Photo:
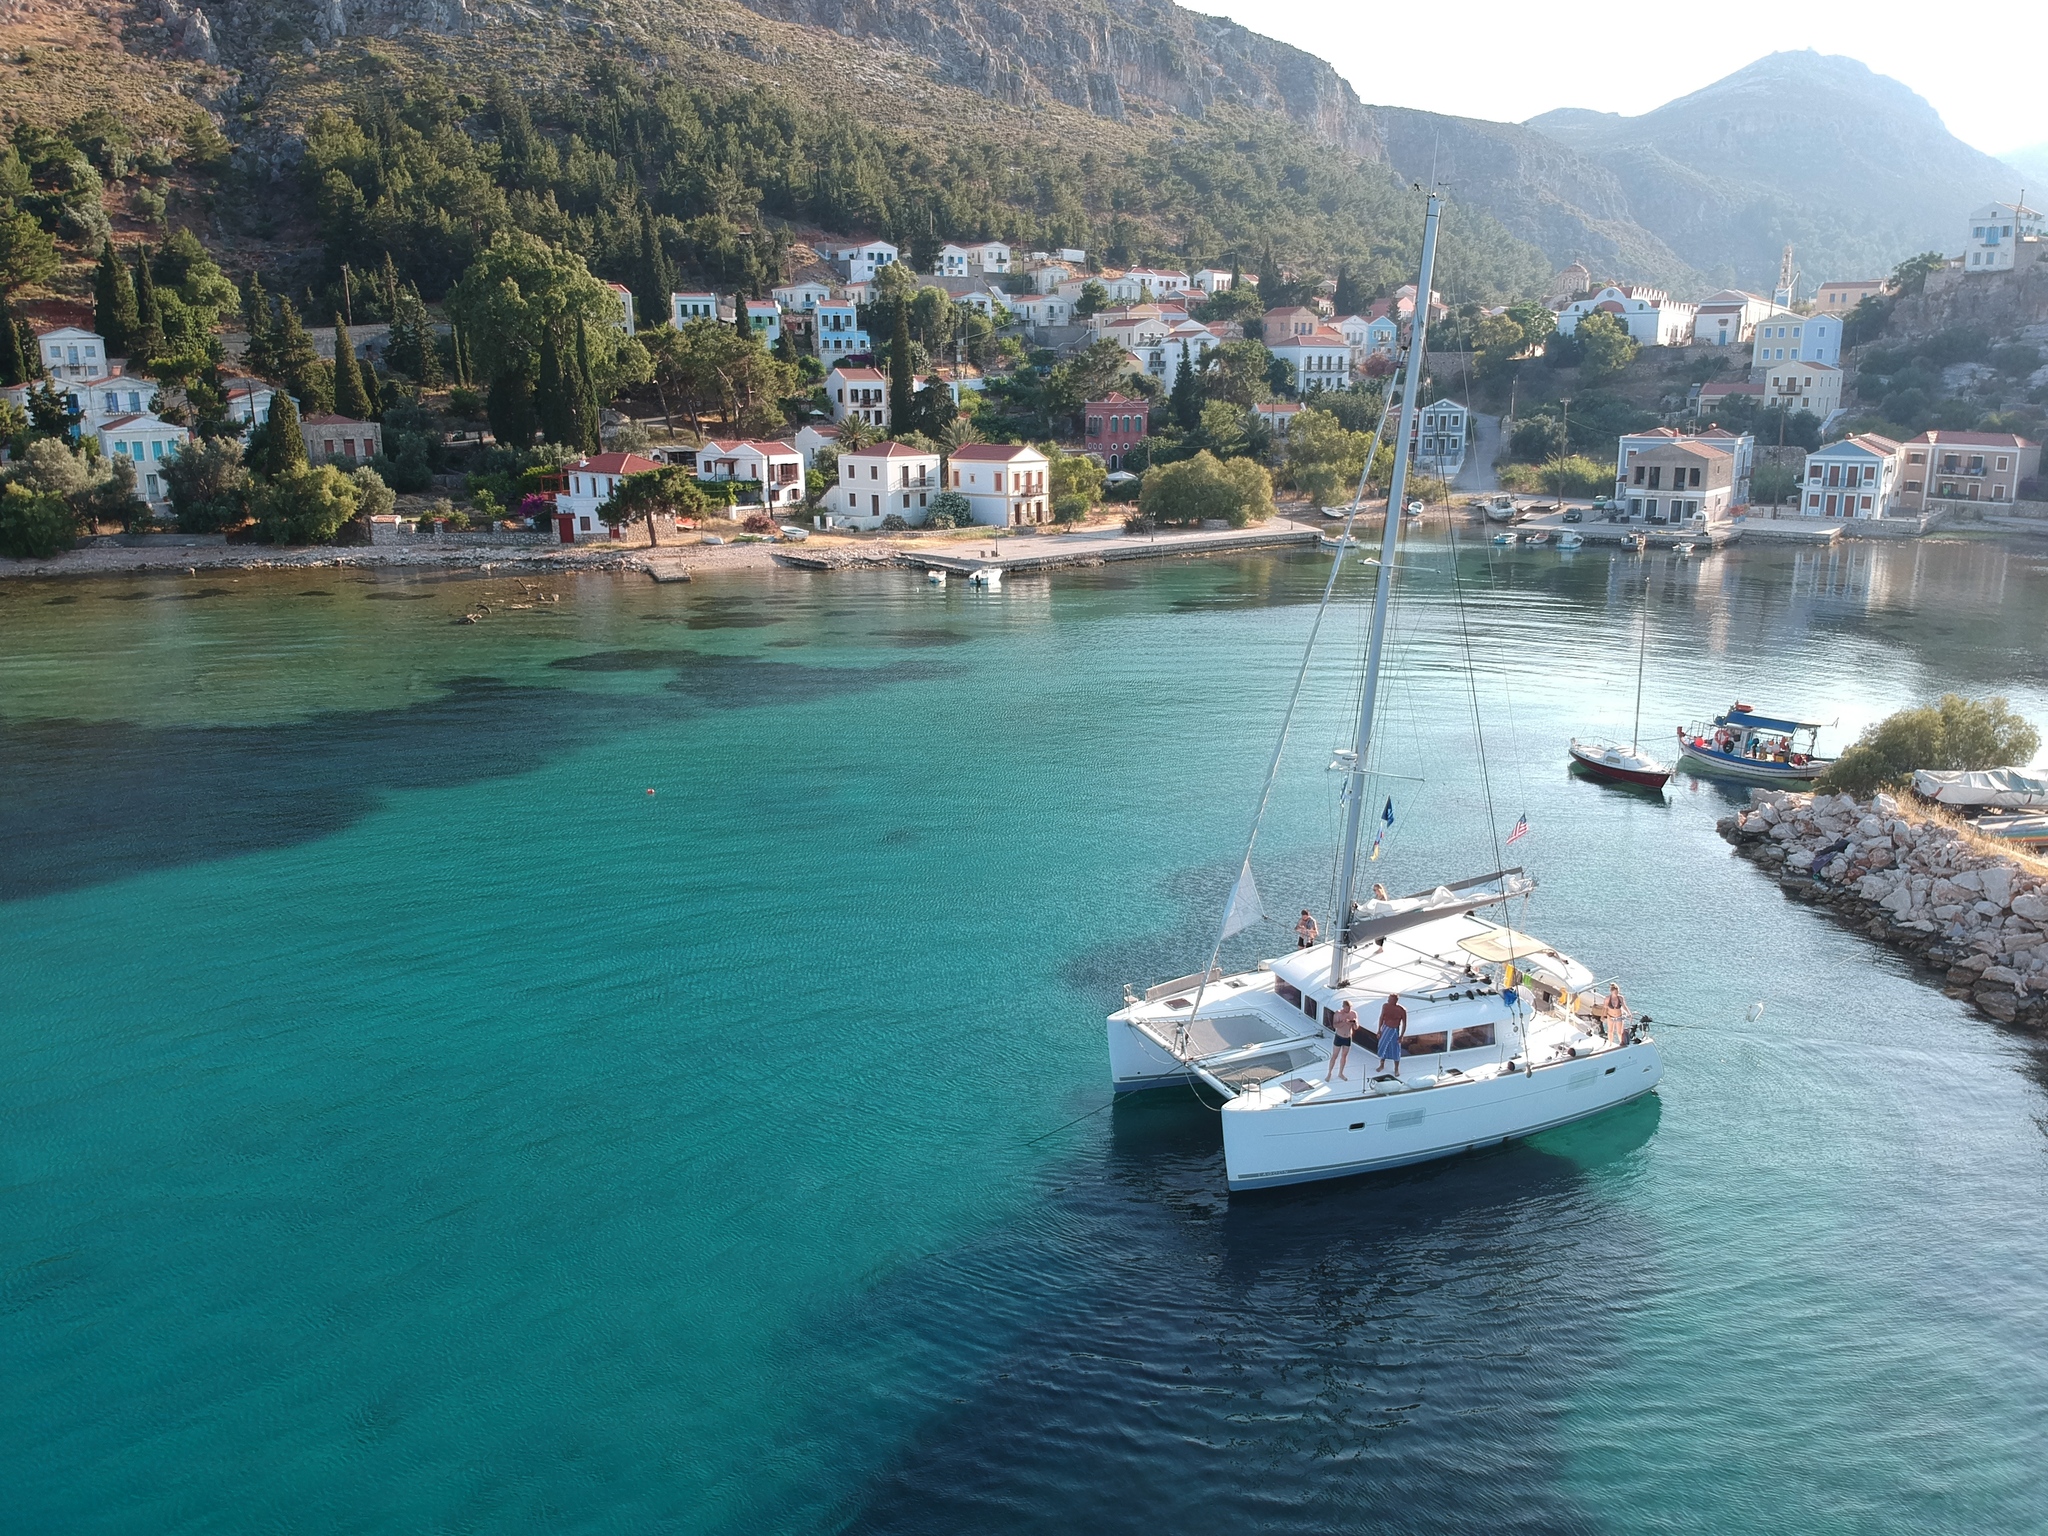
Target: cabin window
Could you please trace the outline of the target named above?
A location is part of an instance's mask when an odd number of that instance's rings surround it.
[[[1419,1034],[1408,1034],[1404,1036],[1403,1045],[1404,1053],[1411,1054],[1443,1053],[1447,1048],[1447,1036],[1445,1030]]]
[[[1318,1017],[1318,1004],[1312,996],[1303,996],[1300,1003],[1303,1012],[1311,1018]]]
[[[1291,1006],[1300,1007],[1302,995],[1298,989],[1283,981],[1277,981],[1275,989],[1277,995]]]
[[[1479,1025],[1463,1027],[1452,1031],[1451,1050],[1460,1050],[1492,1046],[1495,1042],[1495,1025],[1491,1022]]]

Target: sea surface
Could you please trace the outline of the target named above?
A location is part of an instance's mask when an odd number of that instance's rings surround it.
[[[1102,1021],[1122,990],[1194,969],[1207,950],[1328,565],[1310,554],[1075,570],[978,593],[897,573],[735,575],[679,587],[594,575],[529,580],[309,571],[0,584],[0,1521],[21,1533],[1476,1532],[2037,1533],[2048,1529],[2048,1053],[1963,1009],[1898,959],[1781,895],[1713,834],[1734,797],[1681,776],[1660,797],[1602,788],[1564,771],[1568,735],[1630,734],[1639,654],[1646,741],[1736,700],[1831,723],[1824,745],[1943,689],[2001,693],[2048,725],[2048,557],[1965,541],[1677,556],[1450,548],[1433,528],[1405,552],[1374,789],[1397,813],[1373,876],[1400,892],[1495,868],[1497,842],[1542,881],[1527,923],[1623,985],[1658,1022],[1668,1069],[1659,1094],[1588,1124],[1442,1165],[1249,1197],[1227,1197],[1215,1114],[1179,1090],[1109,1104]],[[1344,575],[1253,863],[1274,922],[1231,941],[1230,964],[1283,949],[1292,911],[1329,908],[1339,745],[1348,737],[1370,569]]]

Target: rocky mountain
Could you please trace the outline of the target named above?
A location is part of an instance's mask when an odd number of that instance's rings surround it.
[[[1971,206],[2018,193],[2017,172],[1951,136],[1932,107],[1910,89],[1852,59],[1806,51],[1773,54],[1700,91],[1633,118],[1570,108],[1533,118],[1526,126],[1598,163],[1620,183],[1629,215],[1702,270],[1747,287],[1769,287],[1789,241],[1809,282],[1882,275],[1909,253],[1957,248]]]

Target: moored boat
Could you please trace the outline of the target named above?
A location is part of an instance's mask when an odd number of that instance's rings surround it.
[[[1492,543],[1499,546],[1514,546],[1518,541],[1518,536],[1513,530],[1505,530],[1493,535]]]
[[[1680,762],[1703,776],[1729,778],[1754,783],[1798,785],[1809,783],[1824,773],[1834,760],[1815,756],[1815,744],[1821,724],[1760,715],[1749,705],[1739,702],[1711,721],[1678,728]]]
[[[1591,776],[1614,782],[1659,789],[1668,781],[1673,769],[1637,748],[1602,741],[1573,737],[1568,746],[1572,762]]]
[[[1621,541],[1622,546],[1626,551],[1641,552],[1647,547],[1647,537],[1639,531],[1631,531],[1623,534]]]
[[[1586,542],[1580,534],[1571,530],[1567,530],[1559,534],[1555,546],[1562,551],[1575,550],[1581,548]]]

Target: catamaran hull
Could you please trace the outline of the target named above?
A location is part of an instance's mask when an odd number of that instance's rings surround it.
[[[1248,1098],[1225,1103],[1221,1115],[1229,1190],[1241,1192],[1357,1175],[1419,1163],[1496,1145],[1598,1115],[1653,1091],[1664,1071],[1655,1042],[1647,1042],[1489,1080],[1327,1103],[1267,1108]]]
[[[1126,1023],[1113,1019],[1107,1025],[1113,1091],[1119,1094],[1184,1084],[1192,1077],[1189,1068],[1140,1031]]]
[[[1680,761],[1703,776],[1734,779],[1754,783],[1800,786],[1810,784],[1831,765],[1829,761],[1817,760],[1796,768],[1790,765],[1764,762],[1694,748],[1688,743],[1680,743]]]

